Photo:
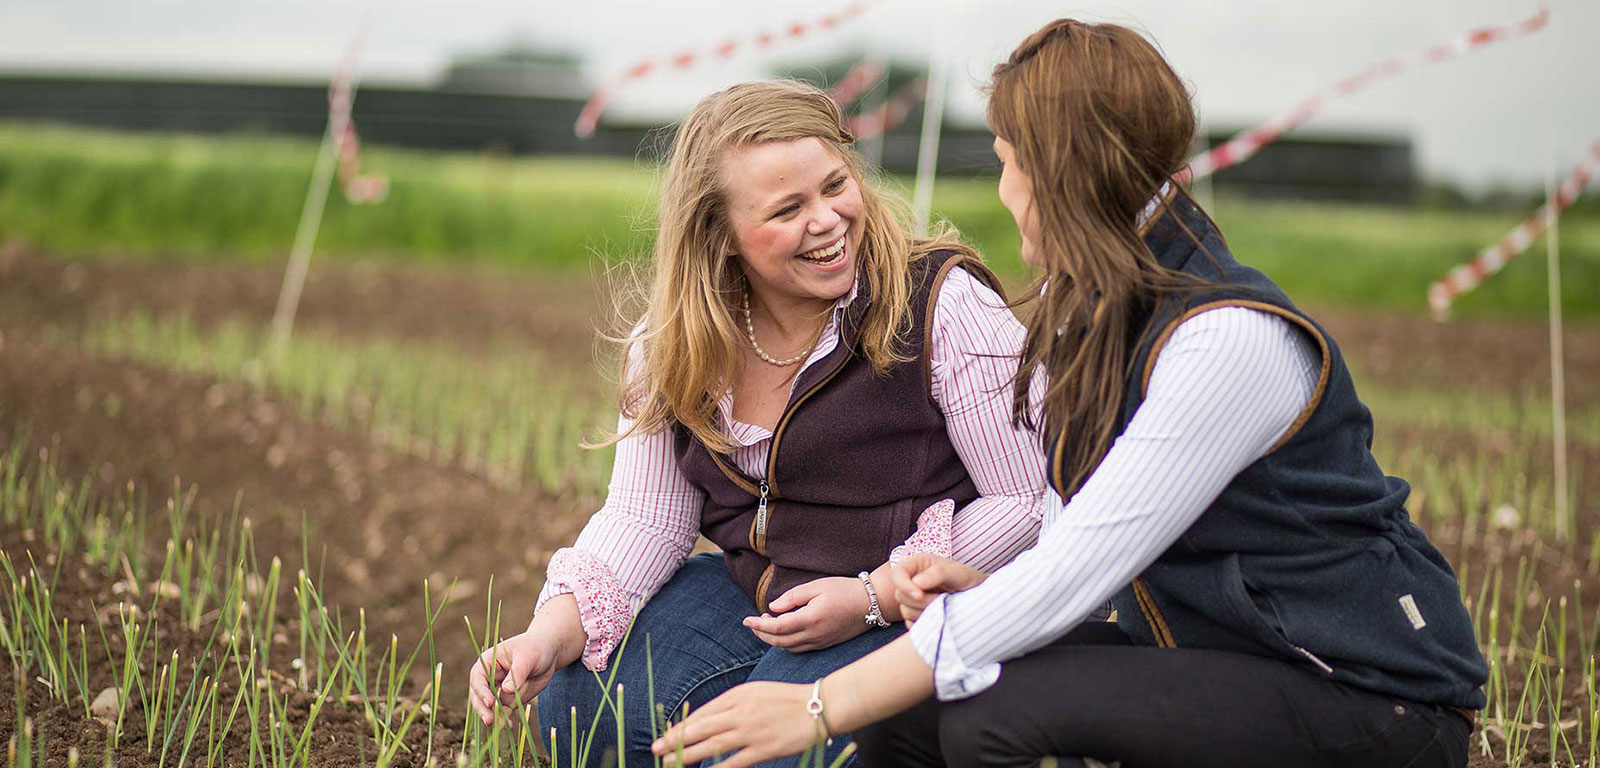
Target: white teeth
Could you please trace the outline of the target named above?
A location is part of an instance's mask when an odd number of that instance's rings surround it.
[[[801,258],[819,263],[829,263],[837,259],[843,253],[845,242],[845,238],[841,237],[838,241],[831,246],[810,251],[801,255]]]

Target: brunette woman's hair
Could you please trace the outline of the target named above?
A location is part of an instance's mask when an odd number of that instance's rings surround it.
[[[731,149],[773,142],[814,139],[846,162],[863,197],[859,273],[872,300],[862,320],[856,350],[880,372],[909,359],[903,344],[912,326],[910,263],[937,249],[952,249],[976,257],[951,228],[942,228],[929,237],[908,236],[905,204],[868,184],[865,160],[851,147],[855,137],[845,128],[839,106],[817,87],[793,81],[765,81],[736,85],[702,99],[678,129],[667,161],[659,209],[651,284],[635,332],[617,340],[624,344],[620,407],[634,427],[591,446],[606,445],[634,433],[649,434],[679,423],[714,451],[733,449],[717,425],[719,398],[737,377],[745,326],[735,319],[745,280],[729,222],[725,188]],[[642,365],[628,367],[628,345],[642,344]]]
[[[1038,287],[1024,295],[1036,298],[1013,386],[1015,423],[1037,430],[1047,446],[1059,439],[1066,452],[1063,475],[1069,495],[1079,487],[1107,453],[1119,426],[1131,354],[1140,342],[1136,318],[1163,294],[1195,288],[1195,280],[1161,266],[1144,242],[1137,221],[1141,210],[1171,181],[1173,193],[1183,194],[1173,178],[1185,165],[1197,123],[1187,87],[1152,44],[1136,32],[1120,26],[1061,19],[1033,33],[993,72],[987,116],[992,131],[1013,146],[1014,160],[1031,183],[1032,200],[1040,237],[1034,244],[1045,268]],[[1041,366],[1049,376],[1039,424],[1030,409],[1030,389]],[[1153,215],[1171,215],[1165,202]]]

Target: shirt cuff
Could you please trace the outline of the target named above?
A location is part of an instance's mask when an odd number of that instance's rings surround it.
[[[951,499],[945,499],[930,506],[919,515],[916,531],[902,544],[893,549],[889,558],[890,563],[897,563],[913,554],[927,553],[951,559],[953,550],[952,537],[952,521],[956,503]]]
[[[605,671],[610,654],[626,635],[632,620],[632,602],[608,566],[591,552],[570,548],[556,550],[550,561],[547,573],[547,585],[540,595],[536,613],[550,598],[570,592],[576,596],[582,625],[587,637],[585,649],[581,659],[586,668],[596,672]]]
[[[931,602],[912,626],[910,633],[913,645],[919,655],[934,671],[937,698],[942,702],[966,698],[982,693],[994,684],[1000,676],[1001,665],[996,661],[973,668],[967,666],[957,648],[953,634],[947,631],[946,612],[949,595],[940,595]]]

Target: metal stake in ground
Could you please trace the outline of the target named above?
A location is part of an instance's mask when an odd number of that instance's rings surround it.
[[[863,116],[862,120],[871,122],[870,129],[864,137],[857,136],[862,153],[873,168],[881,168],[889,118],[887,107],[892,96],[889,90],[892,62],[885,57],[875,57],[871,59],[882,74],[881,87],[876,89],[877,93],[875,97],[871,96],[863,103],[860,112]]]
[[[1206,174],[1193,177],[1191,188],[1202,209],[1215,218],[1216,212],[1212,174]],[[1195,142],[1200,148],[1196,156],[1204,156],[1212,150],[1208,123],[1202,118],[1197,121],[1197,127]]]
[[[1567,467],[1562,306],[1561,284],[1557,222],[1559,214],[1554,203],[1558,198],[1555,164],[1554,130],[1552,125],[1549,157],[1547,161],[1546,186],[1547,199],[1553,203],[1545,207],[1548,270],[1548,292],[1553,430],[1552,434],[1554,469],[1556,527],[1557,540],[1566,541],[1568,536],[1568,486]]]
[[[325,206],[337,156],[336,140],[331,123],[323,136],[312,178],[296,234],[271,326],[269,349],[275,354],[282,351],[289,339],[309,265],[309,261]]]
[[[370,22],[358,31],[330,80],[328,121],[319,150],[317,160],[271,325],[269,349],[274,355],[282,351],[289,338],[309,265],[309,260],[324,211],[330,182],[336,165],[342,173],[346,197],[357,204],[381,202],[389,185],[385,176],[359,175],[359,142],[350,118],[356,84],[356,67],[370,29]]]
[[[919,237],[927,234],[931,210],[931,200],[938,159],[938,154],[947,87],[949,64],[946,45],[941,44],[934,47],[929,57],[929,71],[914,192],[915,232]],[[948,0],[939,3],[935,23],[940,24],[939,35],[941,43],[949,38]]]

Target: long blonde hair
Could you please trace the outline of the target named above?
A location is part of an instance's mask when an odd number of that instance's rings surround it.
[[[912,324],[909,263],[936,249],[953,249],[975,256],[947,226],[928,239],[906,236],[904,203],[879,193],[866,183],[866,163],[850,146],[855,138],[844,128],[840,109],[825,93],[807,84],[785,80],[739,84],[704,98],[679,127],[667,163],[659,208],[653,275],[639,329],[624,340],[619,407],[634,423],[631,429],[604,442],[614,442],[632,433],[647,434],[680,424],[714,451],[727,452],[734,448],[718,428],[718,399],[738,378],[745,327],[734,319],[744,279],[737,257],[725,199],[723,162],[731,148],[814,137],[846,161],[861,192],[863,207],[859,270],[871,297],[855,350],[881,372],[910,359],[902,347]],[[642,366],[627,367],[628,344],[642,344]]]

